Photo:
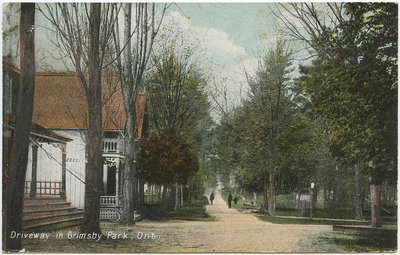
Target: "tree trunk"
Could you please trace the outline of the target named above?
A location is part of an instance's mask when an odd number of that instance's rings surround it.
[[[125,225],[134,225],[134,214],[135,206],[134,202],[136,197],[137,183],[135,176],[136,172],[135,155],[136,150],[135,149],[134,134],[135,136],[135,119],[129,114],[126,121],[124,143],[125,141],[125,165],[124,170],[123,190],[122,188],[123,196],[123,209],[120,224]]]
[[[275,216],[276,212],[275,211],[275,178],[274,173],[276,161],[276,141],[278,129],[278,124],[275,124],[275,128],[274,126],[274,122],[278,123],[278,119],[275,121],[273,121],[273,126],[270,131],[269,135],[267,153],[268,151],[269,161],[269,200],[268,211],[271,216]]]
[[[139,184],[139,196],[138,194],[139,201],[138,206],[141,207],[144,205],[144,184],[145,184],[143,179],[141,178],[140,177],[138,182]]]
[[[193,181],[193,177],[190,177],[189,185],[188,190],[188,201],[189,203],[192,202],[192,197]]]
[[[336,192],[337,190],[336,186],[333,186],[332,189],[332,197],[330,205],[330,209],[335,209],[336,207]]]
[[[324,198],[323,203],[323,208],[326,209],[327,205],[327,189],[328,188],[324,187],[323,192],[323,200]]]
[[[180,185],[180,206],[183,207],[184,203],[184,187],[181,183]]]
[[[163,185],[162,199],[161,204],[161,209],[164,211],[166,211],[168,206],[168,188],[169,190],[168,186],[170,185]]]
[[[371,226],[374,227],[381,227],[382,225],[381,221],[379,204],[380,192],[380,187],[377,185],[371,184],[373,185],[370,185],[371,205],[371,220],[372,218]]]
[[[178,208],[180,207],[179,204],[180,206],[179,199],[179,186],[177,182],[175,185],[175,197],[174,210],[180,209]]]
[[[17,251],[22,249],[22,239],[18,238],[10,238],[11,231],[15,231],[19,234],[22,230],[22,218],[25,178],[27,165],[28,161],[30,128],[32,123],[33,104],[36,72],[35,61],[34,28],[35,4],[31,3],[21,3],[20,28],[20,55],[21,77],[18,96],[15,129],[13,133],[13,141],[11,151],[10,168],[7,176],[3,176],[6,180],[5,195],[6,199],[5,203],[6,219],[6,242],[5,249],[8,251]]]
[[[268,210],[268,181],[267,174],[264,179],[263,186],[263,205],[262,209],[266,211]]]
[[[355,181],[356,195],[356,219],[361,220],[362,218],[362,199],[361,194],[360,179],[360,164],[358,163],[359,164],[355,164],[355,175],[356,183]]]
[[[269,175],[269,200],[268,211],[271,216],[275,216],[275,187],[274,170],[274,166],[270,166]]]
[[[157,204],[159,202],[159,198],[161,190],[161,186],[160,185],[156,185],[155,188],[155,203]]]
[[[124,142],[125,144],[125,161],[123,187],[123,209],[120,224],[127,225],[134,225],[134,210],[137,203],[137,189],[138,185],[136,179],[136,166],[135,162],[136,158],[135,128],[136,120],[136,92],[134,89],[135,84],[133,84],[132,71],[131,33],[131,24],[132,4],[127,2],[125,6],[124,23],[124,42],[125,48],[123,53],[124,55],[123,78],[121,84],[126,117]]]
[[[101,72],[102,68],[100,63],[99,42],[101,14],[101,4],[90,3],[90,9],[89,32],[89,47],[88,51],[89,63],[89,88],[87,97],[89,114],[89,120],[88,141],[86,147],[88,155],[88,165],[85,178],[86,183],[85,188],[85,194],[84,217],[81,229],[81,233],[94,233],[101,234],[100,223],[100,193],[102,182],[102,170],[103,166],[102,153],[102,111]]]

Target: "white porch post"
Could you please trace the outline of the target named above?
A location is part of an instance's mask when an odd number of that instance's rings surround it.
[[[120,168],[119,170],[120,166],[120,158],[116,158],[116,186],[116,204],[118,207],[119,203],[119,176]]]
[[[61,187],[62,189],[60,193],[60,197],[63,199],[66,199],[66,144],[64,143],[63,142],[60,146],[62,154],[62,187]]]
[[[103,166],[103,190],[104,194],[107,194],[107,186],[108,170],[107,163],[104,163]]]

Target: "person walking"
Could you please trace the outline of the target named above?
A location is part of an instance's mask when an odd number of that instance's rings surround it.
[[[210,196],[210,201],[211,205],[213,205],[214,195],[213,191]]]
[[[232,199],[232,195],[229,191],[228,200],[228,205],[230,209],[231,207]]]
[[[236,194],[233,199],[234,204],[237,204],[238,200],[238,198]]]

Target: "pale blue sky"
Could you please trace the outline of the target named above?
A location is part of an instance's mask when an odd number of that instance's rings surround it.
[[[170,11],[175,10],[188,17],[189,16],[193,26],[215,28],[224,31],[229,34],[229,38],[236,44],[245,48],[247,53],[251,53],[252,50],[256,41],[274,28],[274,23],[275,19],[270,14],[267,18],[268,6],[272,3],[209,3],[205,4],[201,3],[179,3],[178,6],[172,6]]]
[[[244,67],[248,72],[254,70],[257,63],[257,53],[256,46],[265,35],[272,31],[275,25],[275,19],[272,15],[268,15],[270,3],[179,3],[171,5],[168,10],[164,21],[173,20],[191,31],[198,37],[202,39],[204,50],[203,62],[214,71],[210,74],[217,84],[209,84],[227,88],[230,97],[230,103],[233,105],[239,103],[239,94],[244,95],[248,87],[244,71]],[[60,50],[55,47],[48,39],[44,27],[51,27],[38,11],[36,17],[36,53],[38,70],[42,69],[49,70],[65,70],[64,64],[58,59],[53,58],[52,56],[58,56]],[[268,44],[264,40],[261,44]],[[267,38],[274,42],[273,38]]]

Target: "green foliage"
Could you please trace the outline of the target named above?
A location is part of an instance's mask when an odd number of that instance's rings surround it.
[[[139,154],[139,159],[141,166],[139,173],[140,176],[150,183],[161,184],[186,183],[189,176],[198,170],[198,162],[196,156],[188,145],[184,141],[181,137],[173,133],[163,133],[159,134],[155,133],[151,133],[141,144],[141,150]]]
[[[166,42],[154,56],[152,61],[154,68],[149,77],[149,83],[147,92],[149,96],[151,119],[155,129],[159,132],[174,132],[186,136],[195,130],[200,120],[207,117],[209,107],[206,94],[204,88],[206,85],[206,80],[202,71],[196,64],[192,58],[193,55],[191,47],[185,47],[179,51],[176,48],[176,42],[172,43]]]
[[[298,82],[290,80],[290,69],[287,68],[290,62],[289,51],[283,51],[284,45],[278,45],[276,49],[268,53],[264,60],[264,69],[260,69],[256,77],[250,81],[252,92],[250,99],[241,106],[233,110],[228,117],[222,119],[216,130],[216,139],[215,148],[217,157],[214,161],[219,170],[219,174],[226,176],[233,173],[236,177],[236,183],[250,192],[262,193],[270,164],[271,150],[270,145],[274,139],[270,140],[272,129],[276,130],[275,147],[275,174],[276,192],[285,194],[295,191],[306,191],[311,181],[315,181],[318,171],[332,166],[332,157],[327,146],[328,134],[326,120],[317,115],[310,107],[309,99],[302,94],[302,89]],[[276,101],[279,93],[281,98],[279,103]],[[280,123],[276,127],[276,122]]]
[[[368,173],[375,183],[381,183],[388,175],[393,177],[397,163],[397,40],[398,30],[397,26],[398,12],[396,4],[376,3],[349,3],[345,5],[348,20],[342,22],[334,29],[339,32],[327,38],[319,37],[315,43],[324,44],[329,40],[330,50],[334,54],[335,58],[329,58],[322,54],[314,61],[312,66],[302,67],[303,76],[301,80],[304,91],[310,96],[313,108],[327,117],[332,139],[330,146],[333,153],[338,157],[345,158],[347,162],[355,162],[361,160],[365,162],[372,162],[373,166],[368,169]]]

